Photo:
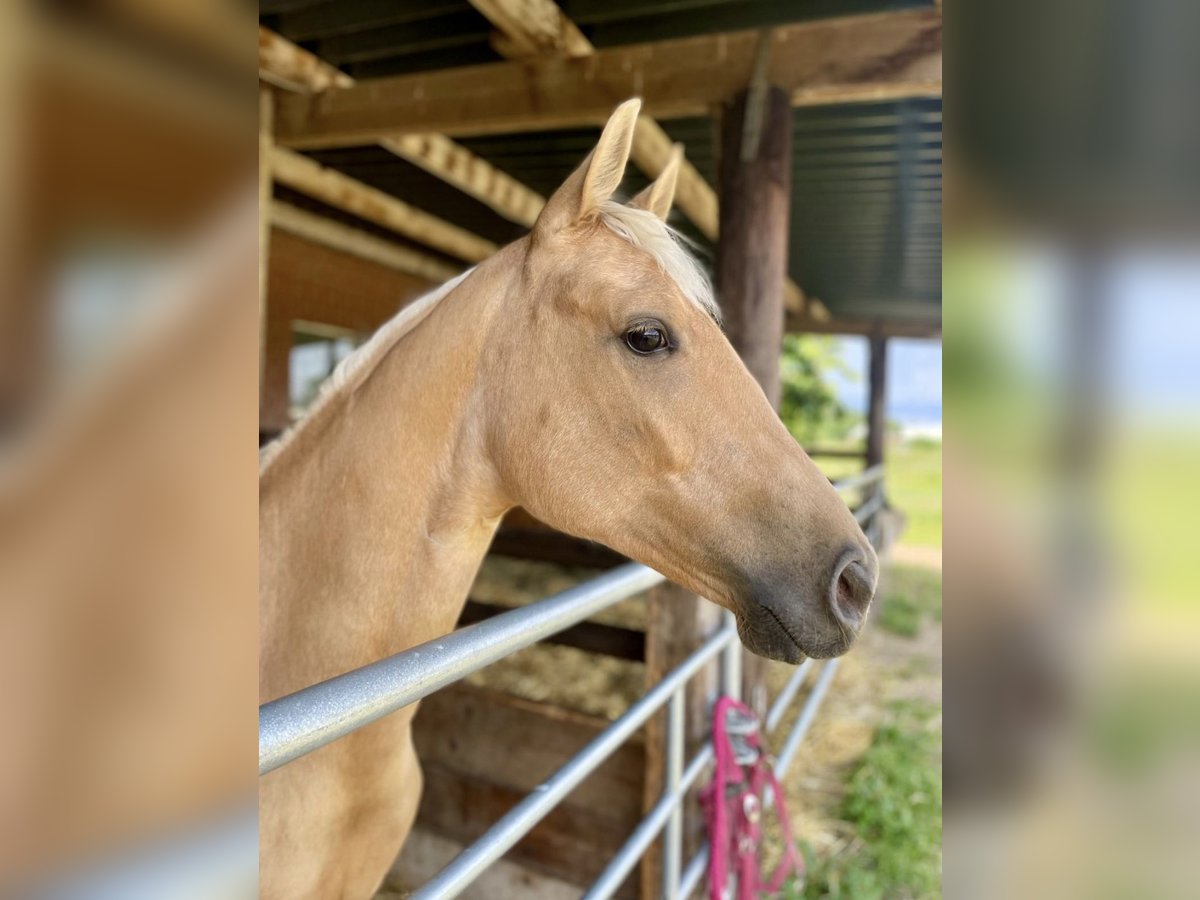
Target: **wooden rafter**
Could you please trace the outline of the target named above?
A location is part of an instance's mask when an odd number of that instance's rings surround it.
[[[547,199],[444,135],[427,133],[405,135],[381,140],[380,145],[398,156],[436,176],[483,203],[509,220],[528,227],[532,227]]]
[[[602,123],[616,103],[629,96],[642,96],[645,114],[660,118],[705,114],[712,105],[726,100],[749,82],[758,36],[753,31],[710,35],[599,50],[586,58],[525,60],[375,79],[368,85],[327,91],[317,102],[301,97],[285,98],[279,109],[278,140],[296,147],[349,146],[403,133],[434,131],[449,134],[503,133]],[[775,28],[767,78],[793,93],[793,101],[830,103],[883,91],[890,96],[926,95],[941,92],[942,15],[935,10],[912,10],[797,23]]]
[[[354,79],[273,31],[259,26],[259,75],[262,80],[289,91],[318,93],[330,88],[348,88],[355,84]]]
[[[385,149],[454,186],[509,220],[530,227],[546,199],[442,134],[426,133],[384,139],[377,142]],[[356,83],[353,78],[274,32],[259,27],[259,75],[265,81],[293,92],[315,94],[333,88],[351,87]]]
[[[271,152],[272,171],[277,181],[332,206],[379,225],[420,243],[462,260],[477,262],[489,256],[498,248],[495,244],[412,206],[387,193],[371,187],[309,158],[277,146]]]
[[[589,41],[552,0],[469,0],[498,30],[491,43],[500,55],[513,59],[546,57],[550,56],[579,58],[591,55],[595,51]]]
[[[270,224],[274,227],[310,241],[437,283],[444,282],[462,270],[434,257],[395,243],[325,217],[311,213],[281,201],[273,201],[270,206]]]

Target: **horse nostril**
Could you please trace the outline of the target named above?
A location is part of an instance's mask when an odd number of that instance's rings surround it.
[[[863,561],[857,553],[848,553],[838,566],[830,594],[832,611],[836,618],[844,624],[855,629],[859,628],[865,619],[874,591],[873,580],[868,573]]]
[[[838,578],[837,589],[837,601],[839,605],[844,608],[853,604],[854,598],[854,593],[853,588],[847,575],[843,572]]]

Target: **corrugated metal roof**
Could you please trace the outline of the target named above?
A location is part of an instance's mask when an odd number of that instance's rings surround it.
[[[793,190],[789,274],[807,293],[822,300],[836,318],[867,318],[935,325],[941,320],[941,99],[922,98],[793,109]],[[467,2],[262,0],[263,22],[357,76],[501,60],[487,45],[491,25]],[[774,0],[577,0],[559,4],[596,45],[650,40],[791,21],[823,15],[929,5],[912,2],[781,2]],[[520,236],[525,230],[433,176],[376,146],[311,153],[319,161],[502,245]],[[598,128],[464,138],[461,144],[547,197],[595,145]],[[708,118],[661,121],[671,138],[684,142],[688,157],[714,186],[714,128]],[[711,264],[714,248],[676,211],[673,222],[693,239]],[[645,178],[631,164],[623,188],[630,195],[645,185]]]

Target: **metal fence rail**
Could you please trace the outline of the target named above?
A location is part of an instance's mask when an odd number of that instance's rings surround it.
[[[664,580],[662,574],[633,562],[542,601],[513,610],[260,706],[260,774],[266,773],[436,691],[523,648],[571,626]],[[684,765],[684,694],[689,678],[721,654],[723,691],[736,697],[740,687],[740,647],[733,615],[727,612],[719,630],[553,775],[535,789],[413,896],[417,900],[454,897],[499,859],[664,705],[668,706],[665,786],[663,794],[585,896],[591,900],[611,897],[658,836],[663,833],[663,897],[688,897],[705,874],[707,848],[682,865],[683,809],[685,799],[712,761],[712,747],[706,746]],[[836,672],[837,660],[826,661],[785,743],[776,767],[781,778],[792,761]],[[869,488],[854,515],[872,538],[872,517],[884,506],[881,465],[833,485],[841,492]],[[814,661],[808,660],[798,668],[772,705],[765,724],[769,732],[777,727],[811,671]]]
[[[631,562],[543,601],[510,611],[260,706],[259,771],[262,775],[428,695],[519,650],[590,617],[609,606],[662,582],[665,577],[645,566]]]

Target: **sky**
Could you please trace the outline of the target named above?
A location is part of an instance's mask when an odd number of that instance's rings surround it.
[[[941,381],[942,347],[940,340],[892,338],[888,340],[887,419],[906,425],[931,425],[941,422]],[[849,409],[865,413],[867,402],[867,372],[868,346],[866,337],[840,337],[835,341],[842,359],[855,375],[850,379],[837,376],[830,378],[839,397]]]

